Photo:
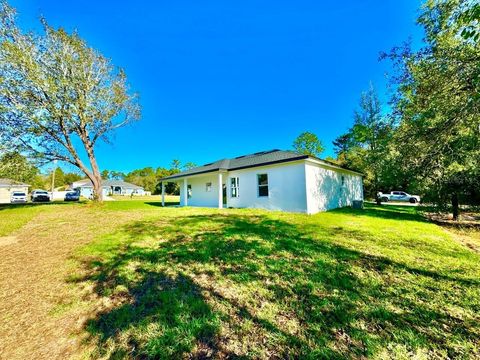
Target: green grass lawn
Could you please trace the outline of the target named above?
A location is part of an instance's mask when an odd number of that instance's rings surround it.
[[[342,209],[312,216],[255,210],[162,208],[155,201],[112,201],[92,210],[112,217],[119,211],[142,212],[142,218],[122,225],[115,231],[98,238],[76,252],[76,269],[68,278],[69,285],[90,290],[89,303],[94,311],[87,322],[88,343],[93,344],[88,356],[111,358],[376,358],[420,359],[480,357],[480,255],[454,239],[453,235],[436,225],[425,221],[413,207],[369,206],[363,210]]]

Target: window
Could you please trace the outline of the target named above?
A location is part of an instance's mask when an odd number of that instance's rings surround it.
[[[341,176],[341,185],[344,186],[345,184],[345,177],[343,176]]]
[[[239,197],[239,179],[238,177],[234,177],[230,179],[231,185],[231,196],[232,198]]]
[[[206,185],[206,192],[211,192],[212,188],[212,184],[211,182],[207,182]]]
[[[192,196],[192,189],[191,185],[187,185],[187,198],[191,198]]]
[[[266,174],[259,174],[257,175],[258,187],[258,196],[261,197],[267,197],[269,196],[268,181],[268,175]]]

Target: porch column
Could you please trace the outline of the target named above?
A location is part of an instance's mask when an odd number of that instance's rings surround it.
[[[162,207],[166,206],[165,205],[165,185],[164,181],[162,181],[161,186],[162,202]]]
[[[218,178],[218,208],[221,209],[223,208],[223,174],[220,172],[219,171]]]
[[[188,187],[187,178],[184,178],[183,185],[184,202],[184,206],[188,206]]]

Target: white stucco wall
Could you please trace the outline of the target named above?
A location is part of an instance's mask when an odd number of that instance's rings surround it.
[[[232,171],[228,172],[227,191],[227,205],[230,207],[240,208],[245,207],[296,212],[307,212],[305,181],[305,173],[303,161],[289,163],[279,164]],[[257,174],[268,174],[268,179],[269,197],[258,197]],[[239,177],[239,197],[235,198],[231,198],[230,179],[233,177]]]
[[[362,176],[350,172],[329,168],[323,165],[308,161],[305,164],[307,203],[308,214],[313,214],[319,212],[352,205],[353,200],[363,200],[363,181]],[[344,184],[342,187],[342,175],[344,178]]]
[[[191,186],[191,197],[187,200],[188,206],[211,207],[218,207],[218,173],[213,173],[209,174],[195,177],[191,177],[187,179],[187,183]],[[184,202],[183,179],[179,181],[180,191],[180,205],[184,207]],[[206,192],[206,183],[212,182],[211,192]],[[225,183],[225,174],[222,182]]]
[[[274,210],[279,210],[297,212],[307,212],[305,181],[305,170],[303,161],[294,163],[272,165],[232,171],[223,174],[222,183],[226,185],[227,197],[227,201],[224,207],[245,208],[260,208]],[[218,173],[212,173],[188,178],[187,182],[191,187],[191,196],[188,200],[188,206],[214,207],[218,207]],[[258,197],[257,174],[268,174],[269,197]],[[239,177],[239,197],[231,198],[230,178]],[[178,181],[180,188],[180,205],[184,206],[184,190],[183,179]],[[210,192],[206,191],[206,182],[212,182],[212,188]]]

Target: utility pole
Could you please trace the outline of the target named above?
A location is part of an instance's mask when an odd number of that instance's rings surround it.
[[[55,200],[54,199],[54,192],[55,176],[57,160],[54,160],[54,164],[52,172],[52,176],[51,191],[51,201]]]

